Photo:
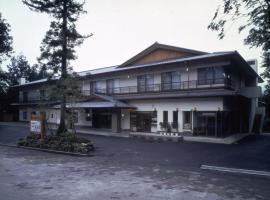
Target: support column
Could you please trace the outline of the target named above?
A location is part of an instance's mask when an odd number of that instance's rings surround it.
[[[112,112],[112,132],[117,133],[121,132],[121,110],[119,109],[115,110]]]

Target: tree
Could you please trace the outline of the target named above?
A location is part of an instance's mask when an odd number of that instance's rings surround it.
[[[0,12],[0,66],[2,62],[2,61],[11,54],[13,50],[12,45],[13,40],[11,36],[10,35],[10,26],[6,21],[3,17],[2,19],[2,15]]]
[[[36,67],[35,66],[31,67],[26,58],[24,55],[18,55],[20,56],[15,56],[11,58],[11,63],[7,65],[8,71],[7,78],[10,86],[19,84],[18,82],[19,78],[25,77],[24,78],[28,81],[32,81],[36,80],[40,78]]]
[[[75,0],[23,0],[23,3],[28,6],[32,10],[38,12],[46,13],[53,17],[53,20],[50,25],[50,29],[48,30],[42,43],[41,50],[41,55],[39,59],[40,64],[46,65],[47,68],[51,70],[55,74],[60,74],[60,82],[62,83],[66,81],[61,81],[67,78],[69,66],[69,61],[76,59],[74,47],[81,45],[84,39],[91,35],[86,36],[79,33],[76,28],[76,23],[80,15],[86,13],[83,9],[84,2],[79,2]],[[58,128],[58,133],[65,132],[66,130],[65,118],[66,110],[66,96],[64,92],[61,98],[61,105],[60,124]],[[67,90],[68,85],[63,86],[63,90]]]
[[[1,69],[1,63],[6,59],[4,58],[9,57],[12,52],[12,38],[10,35],[10,26],[2,16],[0,12],[0,96],[2,96],[6,94],[8,87],[7,77],[7,73]]]
[[[0,96],[2,96],[6,94],[8,89],[9,84],[8,83],[7,73],[0,68]]]
[[[218,36],[221,40],[225,36],[225,32],[227,23],[232,23],[238,20],[243,19],[247,19],[246,23],[238,28],[239,32],[243,31],[244,29],[249,28],[248,36],[244,39],[244,43],[253,47],[261,47],[263,52],[262,55],[262,67],[264,68],[264,72],[261,74],[263,78],[267,80],[267,84],[265,88],[264,97],[265,102],[268,106],[268,111],[270,111],[270,0],[223,0],[223,8],[218,7],[211,22],[207,28],[219,32]]]

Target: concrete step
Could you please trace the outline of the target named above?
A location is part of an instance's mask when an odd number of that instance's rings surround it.
[[[162,142],[166,141],[177,142],[183,141],[183,137],[178,135],[179,136],[173,135],[164,135],[153,133],[148,133],[134,132],[130,132],[129,137],[134,138],[143,139],[149,141],[155,141]]]

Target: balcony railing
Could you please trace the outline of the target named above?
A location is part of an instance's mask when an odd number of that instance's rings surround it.
[[[114,95],[134,94],[139,93],[149,93],[162,92],[179,91],[201,89],[216,88],[233,89],[233,85],[231,80],[230,79],[226,79],[222,78],[224,79],[217,79],[201,80],[197,80],[178,82],[167,83],[153,84],[144,85],[132,86],[118,87],[114,88],[100,89],[95,89],[95,93],[101,94]],[[89,90],[82,90],[82,94],[86,96],[91,94]]]
[[[49,97],[46,97],[38,95],[29,95],[26,97],[19,97],[19,102],[23,103],[26,102],[32,102],[45,101],[49,100]]]

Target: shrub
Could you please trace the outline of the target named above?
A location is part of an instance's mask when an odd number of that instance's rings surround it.
[[[19,146],[33,147],[36,148],[47,149],[63,151],[67,152],[84,153],[88,153],[93,150],[94,150],[94,147],[90,140],[89,140],[85,138],[79,137],[74,134],[67,132],[56,135],[48,135],[43,139],[42,140],[39,134],[31,134],[22,139],[19,140],[17,144]]]

